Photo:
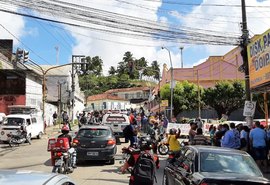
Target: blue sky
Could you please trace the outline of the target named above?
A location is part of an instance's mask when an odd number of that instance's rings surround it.
[[[223,55],[231,50],[234,46],[198,45],[197,43],[185,42],[181,43],[181,40],[173,42],[128,38],[124,36],[113,35],[102,32],[96,32],[89,29],[85,29],[38,20],[0,12],[0,16],[5,18],[0,20],[2,27],[0,27],[0,38],[14,38],[14,53],[17,47],[23,48],[30,51],[30,58],[39,64],[56,64],[56,45],[59,49],[59,57],[58,64],[70,63],[72,55],[100,56],[104,63],[104,68],[105,74],[110,66],[116,66],[123,56],[126,51],[131,51],[135,58],[145,57],[150,64],[152,61],[157,60],[161,67],[165,63],[170,66],[168,51],[161,49],[161,46],[165,46],[171,51],[173,66],[180,67],[181,58],[179,46],[184,46],[183,53],[184,67],[191,67],[200,63],[210,56]],[[240,5],[241,0],[168,0],[161,1],[155,0],[138,0],[136,1],[120,0],[60,0],[64,2],[70,2],[94,8],[145,19],[158,23],[179,28],[185,28],[194,34],[199,31],[202,35],[212,32],[217,35],[233,35],[236,37],[241,35],[241,30],[240,26],[241,18],[241,7],[232,5]],[[269,10],[270,4],[270,0],[246,0],[248,21],[248,27],[250,31],[250,35],[259,34],[270,28],[270,15]],[[32,9],[31,14],[51,19],[70,22],[74,23],[74,20],[61,17],[61,11],[50,16]],[[15,6],[7,1],[0,2],[5,5],[3,9],[10,9],[18,11]],[[30,13],[28,10],[23,13]]]

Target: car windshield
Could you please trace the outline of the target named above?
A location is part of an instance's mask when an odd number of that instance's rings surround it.
[[[81,137],[105,137],[109,135],[110,133],[111,132],[107,129],[95,129],[92,128],[88,129],[83,129],[79,130],[78,135],[76,136]]]
[[[262,176],[262,175],[259,169],[254,161],[251,156],[244,154],[239,154],[221,153],[201,152],[200,155],[200,171],[203,172],[215,172],[232,173],[245,175],[252,176]]]
[[[5,125],[20,126],[23,124],[24,124],[24,119],[20,118],[6,118],[3,123]]]

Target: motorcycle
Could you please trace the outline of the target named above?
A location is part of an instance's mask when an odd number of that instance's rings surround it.
[[[120,160],[120,164],[124,164],[130,157],[132,154],[136,153],[140,153],[140,149],[137,143],[136,142],[133,146],[123,147],[122,150],[122,154],[123,160]],[[132,172],[132,167],[130,167],[126,170],[130,173]]]
[[[30,145],[31,145],[30,138],[30,136],[28,136],[25,134],[23,134],[23,132],[19,130],[17,130],[16,134],[12,134],[12,133],[7,134],[8,138],[9,136],[8,142],[10,147],[18,146],[23,143],[28,142],[29,144]]]
[[[73,148],[71,148],[67,151],[56,151],[54,152],[55,156],[54,155],[55,164],[54,164],[52,172],[55,173],[66,174],[71,173],[75,170],[74,169],[72,166],[72,158],[73,152],[76,150]]]
[[[167,140],[164,136],[163,138],[163,135],[160,135],[160,142],[159,142],[157,147],[158,149],[159,154],[162,155],[167,155],[170,149],[169,148],[169,143],[168,145]]]
[[[52,171],[54,173],[66,174],[71,173],[74,171],[76,160],[76,151],[74,147],[77,146],[73,143],[72,144],[73,147],[70,147],[69,141],[68,138],[52,138],[48,140],[48,146],[47,151],[51,152],[51,159],[53,168]]]

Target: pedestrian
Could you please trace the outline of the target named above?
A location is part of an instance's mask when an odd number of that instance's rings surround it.
[[[252,154],[253,157],[257,164],[261,169],[263,171],[267,169],[267,136],[265,130],[261,128],[260,122],[256,120],[255,124],[255,128],[251,130],[249,135],[250,143],[250,147]],[[266,169],[263,169],[264,168]]]
[[[241,145],[240,138],[240,134],[238,130],[236,129],[235,124],[236,123],[230,123],[230,127],[231,129],[226,131],[224,136],[223,137],[221,141],[221,147],[224,147],[236,149],[240,149]]]
[[[71,131],[71,127],[68,114],[67,115],[67,111],[64,111],[62,115],[62,119],[64,126],[65,124],[68,125],[70,131]]]
[[[190,144],[193,145],[209,145],[210,142],[208,141],[207,137],[203,135],[203,133],[202,128],[197,128],[196,132],[197,130],[197,132],[193,140]]]
[[[242,129],[240,132],[240,138],[241,146],[241,150],[245,151],[249,153],[250,152],[249,147],[250,149],[249,145],[250,146],[249,142],[249,138],[250,128],[249,130],[248,126],[244,126],[240,129]]]
[[[57,121],[58,114],[55,112],[57,111],[55,111],[52,117],[53,117],[53,125],[56,125]]]
[[[192,143],[194,138],[196,134],[196,131],[195,131],[197,128],[197,126],[195,122],[191,122],[190,124],[189,137],[189,143]]]

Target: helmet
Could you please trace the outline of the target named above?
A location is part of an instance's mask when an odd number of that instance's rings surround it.
[[[177,130],[175,128],[171,128],[169,132],[170,135],[172,135],[176,134]]]
[[[69,132],[69,127],[65,125],[61,128],[61,132],[64,134],[68,134]]]
[[[145,150],[149,150],[153,147],[151,145],[152,143],[151,138],[148,136],[144,137],[141,137],[139,141],[139,146],[141,151]]]

